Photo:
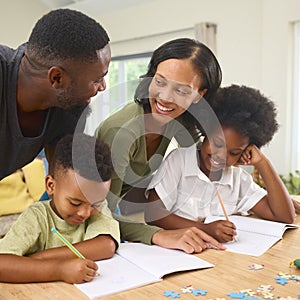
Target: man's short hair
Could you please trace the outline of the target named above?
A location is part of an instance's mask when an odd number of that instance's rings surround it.
[[[78,11],[67,9],[58,9],[50,12],[37,21],[33,29],[26,47],[26,51],[27,55],[32,56],[42,61],[47,60],[59,61],[64,60],[77,60],[85,62],[93,62],[98,60],[96,51],[105,47],[109,41],[108,35],[103,27],[93,19],[86,15]]]

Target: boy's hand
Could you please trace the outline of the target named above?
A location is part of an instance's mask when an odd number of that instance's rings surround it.
[[[257,146],[253,145],[249,145],[244,151],[241,156],[239,162],[243,164],[244,165],[251,165],[255,166],[264,160],[265,160],[265,156],[264,155]]]
[[[233,240],[236,235],[236,228],[234,224],[232,222],[224,220],[220,220],[205,224],[204,225],[204,230],[209,234],[215,238],[217,240],[222,243],[225,243]]]
[[[212,245],[219,249],[224,250],[227,248],[225,247],[213,238],[203,231],[198,228],[194,227],[187,228],[172,230],[162,230],[158,231],[153,235],[152,239],[152,243],[160,246],[165,248],[178,249],[182,250],[187,253],[199,253],[208,248]]]
[[[61,275],[61,279],[66,282],[74,284],[75,283],[80,283],[92,281],[93,279],[96,275],[98,267],[96,263],[93,261],[88,259],[72,258],[73,259],[61,260],[59,261],[58,266]]]

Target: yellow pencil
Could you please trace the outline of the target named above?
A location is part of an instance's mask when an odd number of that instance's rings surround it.
[[[74,246],[59,233],[56,229],[57,228],[52,228],[51,231],[66,245],[74,254],[80,258],[85,259],[85,258]]]
[[[52,228],[51,230],[65,245],[78,257],[82,259],[86,259],[85,258],[72,244],[61,235],[62,234],[55,229],[57,228]],[[96,274],[96,276],[98,276],[100,275],[97,271]]]
[[[225,208],[224,203],[220,194],[219,190],[216,188],[217,197],[218,197],[221,207],[222,207],[223,213],[227,221],[229,221],[229,217]],[[237,241],[236,237],[234,235],[233,240],[236,241]]]

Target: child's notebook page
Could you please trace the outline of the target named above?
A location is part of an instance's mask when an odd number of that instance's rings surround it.
[[[166,249],[155,245],[151,246],[140,243],[125,243],[120,245],[118,252],[119,255],[137,265],[141,268],[147,271],[152,274],[158,278],[160,278],[167,274],[179,271],[183,271],[206,268],[213,267],[213,265],[193,255],[187,254],[182,251],[178,250]]]
[[[252,218],[247,217],[243,216],[230,216],[229,219],[236,225],[237,229],[237,241],[230,242],[225,244],[228,251],[255,256],[260,256],[282,238],[285,229],[290,228],[297,228],[297,225],[293,225]],[[205,219],[205,224],[216,220],[223,219],[215,216],[211,216]]]
[[[92,281],[80,284],[75,284],[75,286],[88,296],[91,299],[95,299],[94,298],[112,294],[145,285],[151,283],[159,281],[155,276],[143,270],[124,259],[118,255],[114,255],[114,257],[110,259],[99,261],[97,263],[99,270],[100,276],[94,278]]]

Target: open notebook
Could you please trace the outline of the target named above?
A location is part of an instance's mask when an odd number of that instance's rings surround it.
[[[297,228],[300,226],[293,224],[289,224],[271,221],[243,216],[229,216],[229,220],[234,223],[237,229],[237,241],[233,241],[225,244],[228,251],[255,256],[260,256],[265,252],[277,242],[282,239],[285,230],[292,228]],[[217,220],[224,219],[223,217],[214,216],[210,216],[205,219],[205,223],[209,223]]]
[[[122,243],[116,254],[110,259],[96,262],[98,263],[100,276],[95,277],[93,281],[74,285],[78,288],[91,299],[115,293],[134,288],[156,282],[161,281],[163,276],[174,272],[208,268],[215,266],[193,255],[187,254],[181,251],[162,248],[157,246],[151,246],[139,243]]]

